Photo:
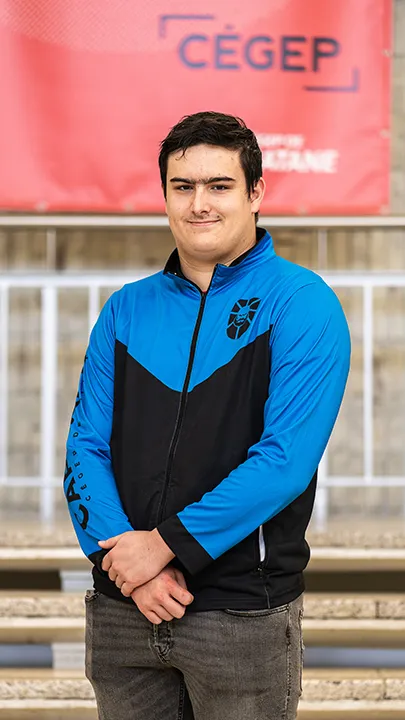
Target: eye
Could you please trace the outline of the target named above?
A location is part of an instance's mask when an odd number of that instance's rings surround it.
[[[176,186],[175,189],[181,192],[184,192],[193,188],[189,185],[182,185],[180,186]]]
[[[229,189],[229,187],[225,185],[216,185],[211,187],[213,188],[211,189],[221,191]]]

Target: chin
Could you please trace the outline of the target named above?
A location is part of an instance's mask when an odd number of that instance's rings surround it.
[[[185,228],[182,234],[186,243],[191,246],[204,246],[206,243],[215,245],[221,242],[222,230],[222,225],[220,228],[218,224],[198,227],[189,225]]]
[[[219,251],[221,246],[219,240],[214,238],[207,238],[199,240],[194,239],[188,244],[189,248],[196,252],[204,254],[207,253],[216,255]]]

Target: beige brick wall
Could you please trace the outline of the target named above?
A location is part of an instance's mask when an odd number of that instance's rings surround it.
[[[39,469],[40,411],[40,295],[36,290],[12,291],[10,301],[9,468],[11,475],[34,475]],[[375,380],[374,416],[375,428],[375,472],[383,475],[405,474],[404,428],[405,408],[405,290],[382,289],[375,292],[375,354],[374,358]],[[273,234],[277,251],[285,258],[314,269],[350,271],[405,271],[405,229],[369,230],[329,229],[320,262],[317,230],[275,229]],[[65,230],[57,231],[54,259],[57,271],[127,271],[140,268],[153,270],[161,267],[174,246],[169,230]],[[338,292],[350,325],[353,344],[352,368],[345,399],[331,443],[330,470],[335,474],[359,474],[363,472],[362,443],[363,421],[362,362],[362,295],[360,289],[345,289]],[[60,291],[59,301],[57,418],[57,469],[62,474],[65,438],[87,338],[87,297],[85,291]],[[395,0],[395,55],[393,60],[391,211],[395,214],[405,214],[405,0]],[[46,232],[41,230],[0,230],[0,272],[46,271],[49,267]],[[392,509],[402,507],[402,490],[384,491],[370,494],[370,506],[381,507],[384,503]],[[334,491],[336,507],[343,500],[354,508],[362,508],[362,492],[352,490],[345,493]],[[106,290],[102,292],[102,303],[110,292]]]

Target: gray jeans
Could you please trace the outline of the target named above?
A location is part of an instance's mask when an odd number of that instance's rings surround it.
[[[183,618],[155,625],[146,619],[138,609],[89,589],[86,596],[86,674],[95,692],[100,720],[295,720],[302,687],[303,646],[302,637],[303,595],[287,605],[265,610],[221,610],[202,612],[187,612]]]

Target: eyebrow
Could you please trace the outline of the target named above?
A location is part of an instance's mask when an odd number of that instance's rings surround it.
[[[225,176],[216,176],[218,177],[213,177],[205,179],[194,180],[186,178],[176,177],[171,178],[170,181],[172,183],[180,183],[180,182],[185,184],[194,185],[198,183],[205,185],[222,182],[235,182],[237,181],[233,178]]]

